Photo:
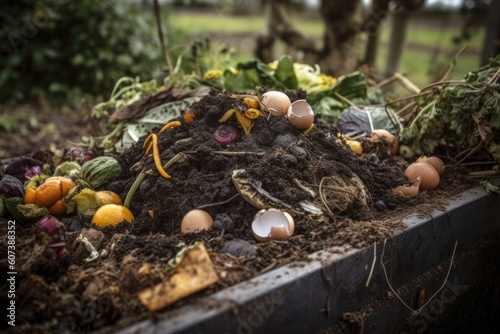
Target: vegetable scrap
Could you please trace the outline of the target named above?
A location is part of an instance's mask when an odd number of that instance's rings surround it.
[[[468,75],[464,82],[439,82],[421,90],[419,96],[391,103],[359,71],[336,79],[322,74],[319,67],[294,63],[289,56],[267,65],[255,60],[241,63],[234,69],[209,72],[205,78],[223,87],[199,87],[189,92],[177,87],[161,87],[151,82],[142,83],[137,79],[120,79],[109,100],[94,107],[94,115],[112,121],[109,135],[92,142],[99,147],[82,146],[60,154],[36,152],[25,161],[13,162],[0,181],[0,215],[18,220],[19,272],[26,278],[19,282],[20,302],[28,307],[20,311],[28,329],[64,330],[72,326],[86,332],[120,325],[120,320],[144,316],[147,312],[174,308],[201,301],[203,297],[292,261],[307,261],[308,253],[335,248],[367,247],[405,227],[402,221],[409,214],[427,214],[439,208],[453,195],[479,183],[466,175],[498,170],[498,107],[498,60]],[[499,191],[493,180],[482,183],[492,191]],[[52,307],[40,310],[40,299]],[[94,318],[81,310],[94,309]],[[446,131],[444,121],[452,126]],[[32,293],[33,286],[41,287]]]
[[[169,274],[167,279],[152,287],[139,292],[139,298],[142,304],[147,307],[149,311],[157,311],[177,301],[210,286],[218,281],[218,277],[207,251],[202,242],[195,246],[184,253],[182,259]]]

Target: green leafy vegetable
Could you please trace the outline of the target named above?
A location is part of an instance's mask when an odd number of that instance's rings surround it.
[[[433,154],[442,145],[447,154],[457,159],[473,154],[481,147],[487,147],[490,153],[496,160],[500,160],[498,146],[500,139],[495,135],[500,129],[500,86],[497,82],[499,75],[500,56],[495,56],[489,64],[470,73],[466,76],[464,81],[456,82],[444,82],[438,90],[435,84],[433,94],[427,94],[425,98],[418,101],[418,112],[401,134],[401,140],[418,154]]]

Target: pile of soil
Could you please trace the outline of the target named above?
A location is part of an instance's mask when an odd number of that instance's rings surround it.
[[[451,197],[476,184],[457,173],[445,173],[438,190],[421,192],[410,198],[394,197],[391,190],[405,181],[403,172],[408,162],[397,156],[382,155],[368,152],[359,157],[338,137],[336,128],[322,123],[318,114],[313,129],[306,134],[292,127],[285,117],[258,117],[250,134],[246,136],[233,115],[227,122],[241,129],[239,141],[224,148],[214,139],[213,133],[219,124],[219,118],[228,110],[241,104],[242,100],[213,89],[208,95],[191,106],[196,115],[194,122],[187,124],[179,117],[182,124],[157,135],[162,164],[179,154],[185,158],[166,168],[172,178],[166,180],[155,172],[144,181],[134,195],[130,207],[135,216],[135,221],[101,229],[91,226],[90,217],[68,217],[62,220],[67,227],[66,240],[71,256],[66,262],[57,261],[52,249],[33,237],[33,225],[18,226],[16,230],[18,259],[17,316],[19,320],[12,332],[42,331],[51,332],[75,331],[82,332],[98,330],[109,332],[161,313],[148,312],[138,299],[139,292],[160,282],[168,275],[167,264],[183,246],[203,241],[220,278],[216,284],[167,308],[171,309],[190,303],[202,302],[202,297],[287,263],[308,260],[308,254],[341,245],[345,249],[365,246],[392,235],[396,229],[404,228],[402,220],[410,214],[430,215],[444,205]],[[292,208],[296,227],[293,235],[286,240],[257,243],[251,231],[252,219],[259,210],[241,196],[232,177],[233,170],[245,170],[240,175]],[[143,137],[137,143],[119,156],[124,171],[121,176],[107,185],[107,189],[116,192],[124,199],[140,172],[156,171],[152,155],[144,156]],[[196,208],[204,208],[215,220],[214,228],[194,234],[180,234],[180,223],[185,213]],[[253,255],[240,257],[226,252],[228,242],[238,242]],[[88,262],[89,253],[77,239],[81,235],[87,238],[102,256]],[[323,210],[323,215],[313,215],[299,209],[304,200]],[[360,196],[360,189],[351,185],[353,177],[361,180],[370,196]],[[305,91],[289,91],[291,101],[306,98]],[[2,233],[6,236],[6,224],[2,224]],[[376,147],[373,152],[386,151]]]

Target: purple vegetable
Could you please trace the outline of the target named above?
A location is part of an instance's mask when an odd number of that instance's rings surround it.
[[[21,158],[16,158],[10,161],[6,168],[5,173],[14,177],[18,179],[24,183],[28,179],[32,178],[33,176],[42,174],[42,169],[43,163],[36,159],[28,157],[19,157]]]
[[[54,155],[55,154],[51,151],[46,149],[47,150],[43,150],[37,149],[33,154],[32,152],[31,157],[35,159],[44,163],[49,163],[52,159]]]
[[[216,129],[213,134],[213,135],[216,140],[222,147],[226,147],[231,144],[237,141],[239,137],[239,133],[238,129],[234,126],[229,124],[220,124]]]
[[[13,176],[5,174],[0,181],[0,195],[3,195],[9,198],[12,197],[19,197],[23,198],[24,196],[24,189],[23,185],[20,180]]]
[[[70,150],[65,154],[64,159],[66,161],[75,161],[81,164],[82,164],[92,159],[93,155],[91,151],[87,150],[87,151],[82,150],[78,148],[74,148]]]
[[[42,218],[38,223],[35,232],[37,239],[42,240],[48,240],[48,246],[52,248],[57,255],[58,259],[62,260],[66,258],[69,254],[66,243],[65,237],[65,233],[66,227],[63,223],[53,216],[49,215]]]

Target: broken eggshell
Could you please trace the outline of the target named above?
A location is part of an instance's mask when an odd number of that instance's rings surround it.
[[[308,101],[301,99],[303,100],[298,100],[292,103],[289,107],[287,113],[288,120],[292,126],[300,130],[304,130],[310,127],[314,120],[314,114],[311,106],[306,102]]]
[[[435,168],[430,164],[426,162],[414,162],[407,167],[404,174],[410,182],[417,180],[420,176],[419,190],[433,190],[437,188],[440,182],[440,178],[439,174]]]
[[[420,175],[415,181],[408,185],[401,185],[393,189],[393,195],[396,196],[407,197],[415,195],[418,193],[421,180]]]
[[[255,238],[260,242],[266,242],[272,240],[283,240],[289,237],[293,234],[295,227],[294,221],[290,214],[276,209],[264,209],[257,212],[252,223],[252,231]]]
[[[261,96],[260,101],[264,106],[271,114],[275,116],[286,115],[288,109],[291,103],[290,99],[285,93],[278,91],[268,91]]]
[[[197,233],[203,230],[207,230],[211,229],[214,224],[214,220],[213,219],[208,212],[200,209],[195,209],[186,213],[182,220],[181,225],[181,233]]]
[[[426,162],[433,166],[436,170],[441,178],[442,174],[443,175],[445,167],[444,162],[439,158],[435,156],[428,157],[426,156],[421,156],[415,161],[418,162]]]

